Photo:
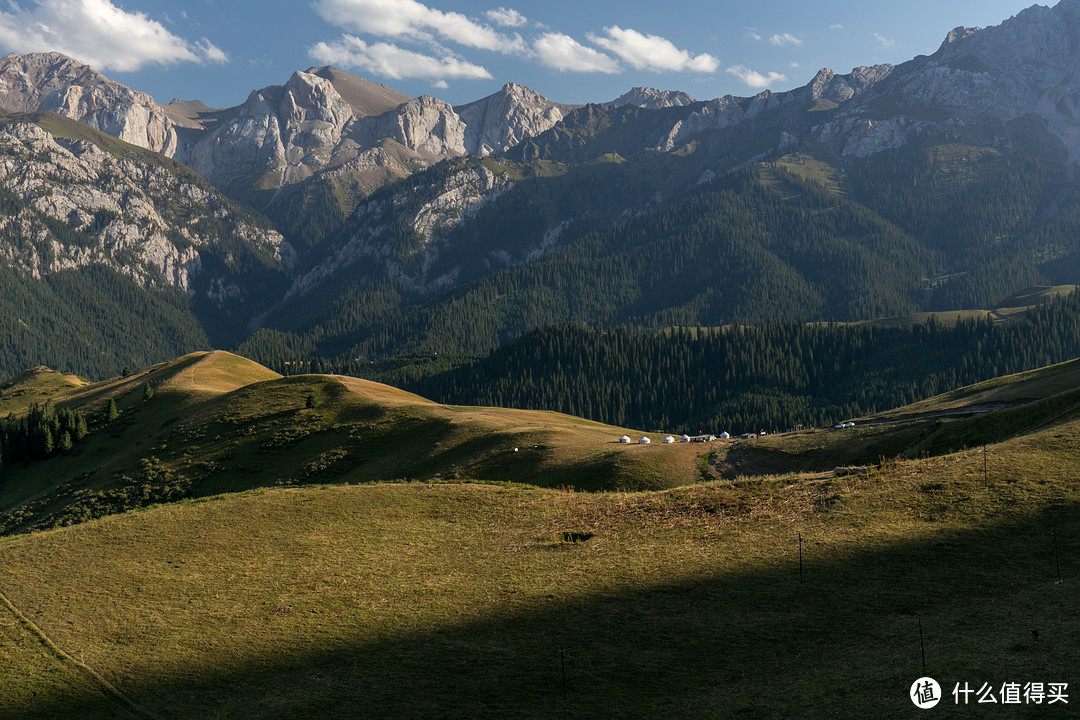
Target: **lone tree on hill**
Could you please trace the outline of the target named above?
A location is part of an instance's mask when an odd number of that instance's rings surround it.
[[[120,414],[114,398],[110,397],[105,416],[106,422],[111,422],[117,419]]]
[[[147,401],[151,399],[154,395],[154,391],[149,382],[146,382],[143,387],[143,401]]]

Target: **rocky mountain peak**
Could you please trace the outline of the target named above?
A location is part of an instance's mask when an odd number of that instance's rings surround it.
[[[1080,0],[1062,0],[1055,7],[1033,5],[998,25],[985,28],[957,28],[949,33],[935,57],[945,62],[954,62],[962,58],[971,58],[987,66],[1010,73],[1018,69],[1026,81],[1037,83],[1059,83],[1078,63],[1076,48],[1080,42]]]
[[[981,28],[958,27],[949,32],[939,49],[932,56],[916,58],[890,72],[890,83],[878,85],[873,97],[888,96],[891,102],[872,107],[860,102],[848,102],[833,118],[814,129],[820,140],[842,144],[842,154],[865,155],[907,144],[919,136],[936,136],[951,141],[1000,142],[1009,136],[1008,122],[1019,117],[1039,118],[1073,160],[1080,160],[1080,52],[1080,0],[1064,0],[1052,8],[1034,5],[996,26]],[[821,73],[811,86],[815,95],[836,100],[836,78]],[[849,78],[860,79],[872,88],[880,79],[874,69],[856,69]]]
[[[507,82],[500,91],[478,101],[455,108],[466,127],[464,141],[465,150],[471,154],[484,156],[505,151],[549,129],[563,119],[565,107],[522,85]]]
[[[46,99],[55,93],[62,92],[72,86],[90,87],[109,85],[111,81],[86,64],[57,52],[46,53],[11,54],[0,60],[0,106],[14,112],[30,112],[38,110]]]
[[[170,155],[176,150],[177,139],[172,123],[166,114],[149,95],[128,88],[103,76],[90,66],[60,53],[11,54],[0,60],[0,107],[16,112],[54,111],[133,144]]]
[[[635,87],[610,103],[611,107],[620,107],[628,105],[648,109],[658,109],[672,107],[681,107],[689,105],[695,102],[694,98],[682,91],[671,91],[642,87]]]
[[[349,73],[332,66],[308,68],[307,73],[330,81],[340,96],[351,106],[354,116],[359,118],[380,115],[391,111],[410,100],[410,97],[386,86]]]
[[[893,65],[883,64],[869,67],[864,66],[856,67],[848,75],[837,75],[833,70],[826,68],[820,69],[808,86],[812,99],[816,101],[823,100],[839,104],[846,102],[879,82],[889,75],[894,69]]]
[[[352,107],[338,92],[334,84],[329,80],[314,74],[296,71],[285,85],[279,107],[279,113],[285,123],[299,132],[309,132],[318,126],[323,126],[327,133],[317,133],[312,139],[321,144],[333,143],[340,139],[340,130],[353,116]]]
[[[394,111],[375,118],[370,118],[357,138],[365,146],[373,147],[385,140],[393,141],[409,150],[423,154],[433,159],[460,155],[466,152],[464,143],[465,125],[452,106],[440,99],[422,95],[400,106]]]
[[[296,71],[284,85],[269,86],[251,93],[244,104],[234,109],[206,133],[196,137],[193,143],[182,148],[176,157],[212,181],[227,185],[257,176],[265,184],[271,182],[279,186],[307,178],[313,170],[325,165],[342,136],[345,127],[353,118],[352,108],[340,95],[331,81],[311,73]]]

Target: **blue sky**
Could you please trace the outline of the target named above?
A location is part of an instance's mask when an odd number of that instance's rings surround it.
[[[859,65],[900,62],[934,51],[953,27],[996,25],[1030,5],[1019,0],[908,0],[904,3],[828,0],[818,2],[675,0],[659,3],[627,3],[623,0],[546,0],[540,4],[498,0],[317,0],[306,2],[267,2],[263,0],[8,0],[0,3],[0,53],[56,50],[86,61],[110,77],[167,103],[171,98],[198,99],[216,108],[241,104],[251,90],[285,82],[293,71],[329,63],[411,95],[431,94],[457,104],[485,97],[509,81],[524,84],[553,100],[568,103],[612,100],[635,85],[686,91],[698,99],[786,90],[806,84],[822,66],[844,74]]]

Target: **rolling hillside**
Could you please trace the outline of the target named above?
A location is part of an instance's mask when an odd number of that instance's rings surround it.
[[[555,413],[488,408],[443,406],[388,386],[341,376],[281,376],[241,357],[220,352],[194,354],[120,378],[90,385],[42,368],[16,377],[4,391],[0,411],[20,413],[50,397],[57,408],[79,410],[89,419],[90,433],[66,455],[6,466],[0,489],[0,520],[4,533],[64,525],[151,504],[262,487],[330,482],[343,484],[385,481],[494,481],[591,490],[646,490],[682,485],[701,479],[703,444],[660,446],[661,434],[651,434],[653,447],[623,446],[615,442],[626,430]],[[110,423],[104,417],[111,399],[120,415]],[[145,399],[145,386],[152,388],[152,398]]]
[[[1007,376],[950,391],[913,404],[853,421],[854,427],[818,429],[757,439],[751,443],[736,443],[713,456],[713,471],[727,478],[797,472],[826,473],[852,466],[862,468],[917,458],[926,458],[974,449],[984,456],[984,473],[989,476],[992,461],[995,473],[1014,472],[1025,464],[1013,467],[989,446],[1054,429],[1054,437],[1062,437],[1063,428],[1074,426],[1080,416],[1080,359]]]
[[[442,407],[384,386],[341,378],[280,378],[231,355],[192,356],[110,384],[91,386],[37,370],[4,392],[11,404],[47,382],[70,398],[96,402],[152,379],[161,381],[145,408],[123,406],[123,416],[136,417],[173,393],[174,426],[192,432],[197,418],[212,436],[200,441],[200,456],[230,463],[229,472],[201,478],[199,488],[245,490],[172,503],[67,527],[1,538],[0,625],[8,641],[0,652],[0,714],[28,717],[297,717],[349,715],[391,717],[789,717],[900,716],[913,711],[907,694],[914,679],[928,674],[940,682],[955,717],[982,717],[985,707],[953,707],[954,684],[1077,683],[1076,557],[1080,557],[1079,490],[1071,472],[1080,459],[1079,420],[1064,416],[991,446],[989,472],[979,450],[890,461],[850,475],[797,472],[641,492],[587,493],[519,485],[431,482],[345,484],[361,470],[312,476],[300,487],[245,489],[289,470],[282,455],[261,443],[262,467],[238,438],[281,438],[285,419],[296,429],[379,417],[450,423],[440,446],[419,457],[420,443],[401,449],[403,463],[447,467],[449,451],[467,475],[493,470],[505,457],[476,452],[476,428],[503,422],[507,439],[542,438],[566,459],[565,478],[582,471],[573,442],[610,441],[613,429],[551,415]],[[1052,400],[1078,373],[1075,363],[998,382],[998,393]],[[989,388],[938,401],[941,408],[986,401]],[[501,479],[523,482],[538,476],[504,465]],[[611,449],[641,454],[683,449],[655,446]],[[141,423],[133,421],[116,439],[131,444]],[[388,479],[403,466],[372,458]],[[797,447],[799,435],[759,439]],[[1060,704],[1026,709],[1051,718]],[[316,438],[293,439],[292,449],[305,450]],[[308,392],[316,392],[318,408],[303,407]],[[466,465],[466,447],[481,461]]]

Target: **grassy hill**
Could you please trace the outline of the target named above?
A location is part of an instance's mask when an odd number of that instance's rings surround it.
[[[1024,436],[1041,429],[1063,426],[1080,418],[1080,359],[1027,372],[1019,373],[961,388],[900,408],[857,420],[854,428],[824,428],[761,438],[728,446],[711,458],[716,472],[727,478],[797,472],[821,473],[850,466],[880,465],[894,458],[931,457],[988,445]]]
[[[118,425],[97,426],[72,456],[8,470],[0,494],[8,508],[23,483],[51,492],[44,468],[99,469],[63,503],[105,502],[124,483],[109,478],[142,466],[142,485],[168,475],[186,480],[186,491],[153,507],[0,539],[0,717],[383,717],[900,717],[914,711],[906,693],[924,673],[941,682],[952,717],[983,717],[985,707],[953,705],[954,684],[1078,683],[1077,559],[1080,555],[1080,491],[1072,477],[1080,455],[1080,421],[1040,405],[1069,395],[1080,366],[1073,362],[940,398],[931,411],[1019,396],[1036,401],[942,423],[946,427],[1020,411],[1042,414],[1043,422],[992,445],[989,457],[980,448],[886,460],[850,474],[813,472],[814,462],[836,462],[852,436],[838,429],[764,438],[741,446],[774,447],[791,457],[791,472],[700,483],[702,466],[721,445],[621,446],[612,442],[621,430],[556,414],[442,406],[384,385],[336,376],[281,377],[232,354],[197,354],[94,386],[38,368],[4,389],[6,410],[54,388],[59,401],[92,410],[115,398],[122,411]],[[907,411],[909,422],[847,429],[865,435],[926,428]],[[1022,716],[1059,717],[1067,706],[1025,706]],[[654,483],[648,490],[609,490],[629,482]],[[838,439],[815,456],[813,444],[821,437]],[[148,382],[156,389],[148,402],[139,390]]]
[[[341,376],[299,376],[284,378],[239,356],[220,352],[194,354],[124,377],[89,385],[41,368],[18,377],[0,400],[0,411],[23,412],[30,404],[51,396],[56,406],[81,410],[91,421],[91,433],[66,456],[7,467],[0,489],[0,525],[5,533],[64,525],[155,503],[269,486],[421,480],[434,481],[527,482],[536,486],[634,490],[672,487],[700,480],[706,447],[701,444],[662,446],[660,434],[650,434],[654,446],[620,445],[615,439],[630,431],[555,413],[441,405],[385,385]],[[120,417],[110,423],[103,418],[110,399],[118,406]],[[151,400],[143,399],[146,384],[154,390]]]
[[[1076,486],[1067,479],[1080,451],[1074,425],[999,448],[1002,457],[1030,468],[1022,477],[984,479],[978,453],[899,463],[868,475],[803,482],[791,477],[645,493],[582,493],[514,487],[418,483],[272,489],[174,504],[67,528],[1,539],[0,589],[64,656],[6,610],[9,637],[0,666],[0,711],[29,717],[224,717],[845,717],[912,712],[905,693],[922,670],[918,623],[924,631],[927,673],[949,690],[958,682],[1077,682],[1076,560],[1080,547]],[[1055,534],[1064,584],[1056,585]],[[956,715],[981,717],[974,705]]]

